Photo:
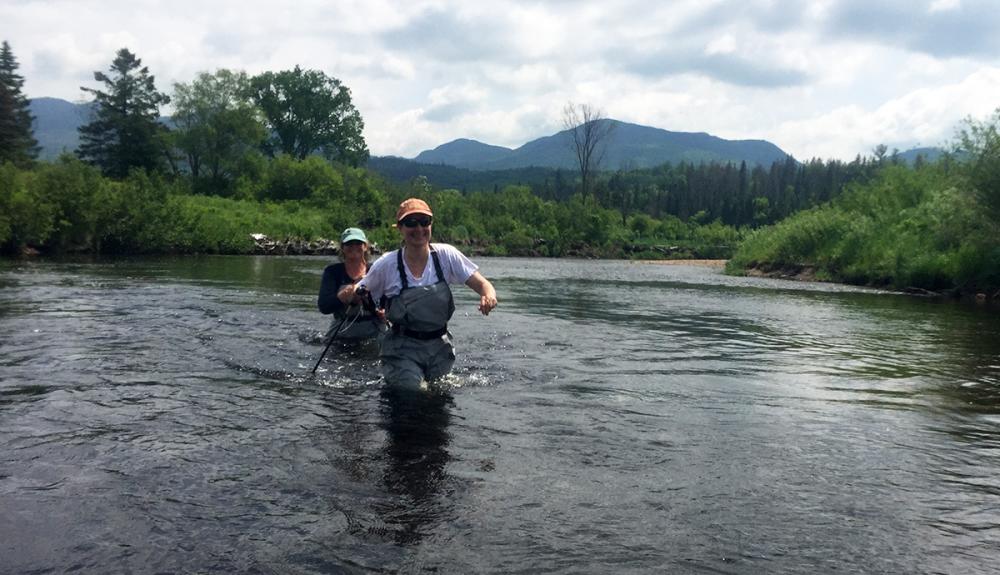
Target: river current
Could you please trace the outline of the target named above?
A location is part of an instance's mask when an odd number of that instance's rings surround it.
[[[323,257],[202,257],[68,262],[0,260],[0,573],[923,573],[996,574],[1000,556],[1000,313],[972,305],[827,284],[729,277],[712,267],[604,261],[484,258],[476,262],[497,287],[501,306],[488,317],[479,316],[472,291],[456,287],[457,312],[451,324],[458,355],[454,375],[418,400],[383,395],[375,348],[334,346],[313,377],[329,320],[314,310]]]

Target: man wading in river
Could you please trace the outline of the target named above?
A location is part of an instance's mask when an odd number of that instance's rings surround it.
[[[387,383],[398,388],[419,389],[422,380],[432,381],[449,373],[455,361],[454,347],[446,326],[455,309],[452,293],[448,284],[465,284],[480,295],[479,311],[487,316],[498,304],[495,288],[478,270],[478,266],[451,245],[430,242],[433,214],[428,203],[416,198],[410,198],[401,203],[396,213],[397,227],[402,236],[403,246],[399,249],[385,254],[373,264],[367,275],[350,290],[367,290],[376,301],[387,298],[386,317],[393,326],[381,344],[382,372]]]

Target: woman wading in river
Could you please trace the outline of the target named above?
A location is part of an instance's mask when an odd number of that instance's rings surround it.
[[[354,285],[364,277],[368,271],[368,255],[369,245],[365,233],[357,228],[348,228],[342,232],[340,242],[341,262],[329,265],[324,270],[317,303],[321,313],[335,315],[329,336],[345,342],[357,342],[377,337],[381,330],[381,322],[366,311],[359,300],[354,294]]]
[[[479,311],[487,316],[498,304],[494,287],[478,270],[478,266],[451,245],[431,242],[433,214],[429,205],[423,200],[411,198],[401,203],[396,214],[397,228],[403,238],[403,247],[385,254],[373,264],[365,277],[354,286],[348,286],[345,293],[353,297],[356,290],[366,289],[376,301],[387,298],[385,314],[392,327],[381,344],[382,371],[387,384],[402,389],[418,389],[423,381],[432,381],[449,373],[455,361],[454,346],[447,325],[455,309],[452,293],[448,284],[464,284],[480,295]]]

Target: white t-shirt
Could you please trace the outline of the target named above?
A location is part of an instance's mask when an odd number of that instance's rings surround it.
[[[376,302],[383,296],[391,297],[399,294],[402,288],[397,265],[398,249],[385,254],[375,261],[364,278],[358,282],[358,286],[364,286],[369,291]],[[449,284],[463,284],[478,270],[477,266],[456,248],[448,244],[431,243],[431,247],[438,255],[445,281]],[[439,281],[433,260],[433,256],[429,256],[427,263],[420,278],[415,277],[404,260],[404,269],[410,287],[432,285]]]

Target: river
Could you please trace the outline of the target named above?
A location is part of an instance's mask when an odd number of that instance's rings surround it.
[[[374,349],[334,347],[314,377],[309,373],[323,349],[320,336],[330,323],[314,309],[324,259],[311,257],[203,257],[64,262],[0,260],[0,573],[925,573],[996,574],[1000,555],[1000,313],[970,305],[834,285],[724,276],[712,267],[603,261],[484,258],[477,263],[497,287],[501,307],[484,319],[470,289],[456,289],[458,311],[451,325],[459,353],[454,375],[419,402],[403,405],[383,395]]]

